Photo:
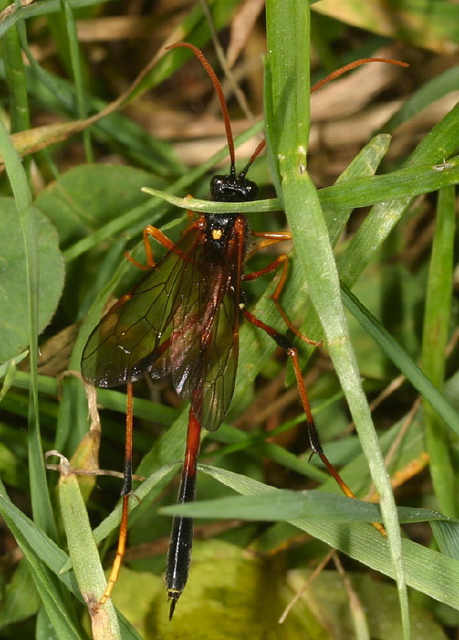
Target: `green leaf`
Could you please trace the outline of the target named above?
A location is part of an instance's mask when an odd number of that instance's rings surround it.
[[[454,187],[441,189],[438,196],[437,215],[429,271],[429,277],[425,305],[423,335],[422,360],[426,375],[438,389],[442,389],[446,370],[445,354],[447,350],[450,332],[450,324],[448,320],[451,313],[455,264],[454,259],[454,239],[456,227],[456,191]],[[450,490],[455,484],[455,463],[450,452],[449,435],[438,415],[436,404],[431,402],[425,396],[425,433],[427,449],[430,456],[430,467],[438,503],[442,511],[453,517],[458,515],[459,504],[456,491]],[[459,419],[457,428],[455,433],[459,433]]]
[[[266,488],[266,492],[258,496],[232,497],[223,498],[216,500],[206,501],[163,507],[160,513],[200,518],[240,518],[246,520],[271,521],[280,521],[301,518],[331,522],[381,522],[381,511],[379,505],[346,497],[341,495],[328,494],[321,491],[291,491]],[[402,523],[444,520],[449,519],[435,511],[427,509],[408,508],[397,508],[399,519]],[[459,522],[454,525],[459,529]]]
[[[257,557],[241,550],[235,546],[219,541],[207,541],[195,544],[194,557],[189,583],[178,604],[172,624],[167,621],[168,605],[165,597],[159,597],[151,607],[155,614],[146,636],[146,640],[160,637],[166,640],[177,638],[184,640],[196,638],[196,629],[201,640],[225,640],[231,637],[274,640],[329,639],[322,621],[315,617],[307,603],[300,602],[283,624],[279,624],[280,616],[294,594],[287,582],[283,566],[275,557]]]
[[[370,567],[393,578],[394,573],[388,541],[369,525],[361,524],[346,525],[329,522],[318,522],[303,518],[295,518],[290,522],[295,526]],[[459,609],[459,560],[455,560],[407,539],[402,539],[402,552],[407,584],[439,601]],[[242,495],[256,495],[273,489],[250,478],[212,467],[201,466],[202,470]],[[456,534],[458,529],[456,523],[445,522],[436,522],[436,527],[445,526],[454,528]]]
[[[268,49],[272,53],[267,60],[268,69],[267,82],[268,151],[271,155],[271,167],[277,167],[278,196],[282,199],[305,283],[312,303],[322,326],[326,343],[349,406],[376,489],[381,497],[381,507],[384,525],[387,531],[391,563],[399,592],[401,613],[405,639],[410,636],[410,628],[405,573],[402,558],[401,538],[395,503],[366,397],[363,390],[355,354],[349,338],[349,332],[340,294],[338,273],[318,195],[307,171],[306,153],[308,138],[309,93],[304,88],[309,86],[309,22],[303,7],[302,14],[299,3],[292,1],[282,3],[282,9],[275,1],[267,3]],[[294,77],[300,81],[293,83],[289,80]],[[294,29],[293,37],[286,31]],[[345,181],[341,186],[348,186]]]
[[[454,409],[437,390],[423,372],[412,360],[381,324],[359,301],[342,282],[341,287],[343,295],[343,300],[347,307],[372,338],[399,369],[431,404],[434,409],[455,433],[459,435],[459,416]]]
[[[16,207],[13,199],[3,198],[0,202],[0,259],[2,264],[0,284],[2,303],[0,310],[0,324],[2,328],[2,340],[0,344],[0,364],[20,354],[29,344],[29,323],[26,311],[27,307],[27,272],[22,231],[18,221]],[[34,207],[33,212],[36,227],[38,250],[39,285],[40,289],[38,311],[38,333],[42,332],[50,321],[56,310],[63,287],[64,279],[64,265],[58,244],[58,237],[55,229],[47,217],[38,209]]]
[[[443,554],[459,561],[459,534],[457,522],[453,521],[448,522],[442,522],[440,523],[432,522],[432,526],[436,542]]]
[[[164,181],[144,171],[127,166],[107,165],[93,165],[89,164],[73,168],[62,175],[39,194],[35,204],[45,212],[58,228],[60,242],[64,248],[110,223],[119,225],[121,220],[139,209],[144,211],[142,224],[146,224],[148,214],[147,199],[141,192],[141,188],[147,185],[164,187]],[[95,245],[95,241],[92,237],[88,248]],[[112,230],[115,235],[119,231],[119,227]]]
[[[389,198],[398,198],[428,193],[447,186],[456,184],[459,180],[459,158],[455,157],[450,159],[446,162],[436,165],[417,165],[392,172],[386,175],[359,177],[339,181],[333,186],[322,189],[318,192],[321,204],[325,207],[354,208],[367,206],[379,202],[384,202]],[[213,202],[205,200],[181,198],[150,188],[143,188],[145,192],[168,202],[174,206],[199,212],[214,213],[264,213],[278,210],[281,205],[280,199],[260,200],[252,202],[234,204]]]
[[[38,612],[40,600],[26,560],[22,559],[17,568],[10,583],[6,586],[2,606],[0,610],[0,628],[19,622]]]
[[[113,604],[110,599],[96,611],[94,609],[104,593],[106,585],[105,577],[92,531],[90,525],[86,507],[81,494],[76,475],[65,458],[61,457],[59,465],[61,470],[59,484],[59,493],[60,505],[66,533],[70,556],[77,581],[84,600],[87,605],[91,615],[91,626],[94,640],[102,640],[107,639],[120,640],[121,636],[117,618]]]
[[[30,572],[41,601],[58,636],[67,639],[83,640],[84,636],[75,626],[72,613],[68,608],[68,601],[63,596],[63,590],[59,580],[53,573],[57,574],[62,566],[66,555],[39,529],[13,505],[6,494],[4,487],[0,484],[0,512],[10,530],[13,534],[27,561]],[[72,582],[67,575],[60,579],[70,586]]]

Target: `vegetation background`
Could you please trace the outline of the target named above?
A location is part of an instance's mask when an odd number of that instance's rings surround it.
[[[458,88],[459,4],[446,0],[321,0],[308,7],[304,1],[215,0],[211,2],[56,0],[10,4],[0,1],[2,108],[0,146],[4,171],[0,204],[0,358],[3,385],[0,397],[1,638],[232,638],[430,638],[457,638],[459,601],[458,462],[457,235],[456,231],[459,133]],[[209,79],[197,61],[180,51],[166,53],[163,47],[181,39],[202,47],[224,84],[238,145],[237,158],[242,167],[265,128],[269,153],[255,162],[250,177],[260,185],[260,202],[252,203],[248,213],[253,230],[283,229],[287,218],[295,239],[282,304],[304,335],[326,342],[322,350],[300,349],[314,414],[325,451],[360,498],[381,499],[388,542],[367,524],[376,514],[359,501],[348,505],[308,450],[294,378],[283,356],[259,330],[243,325],[237,390],[224,426],[203,440],[198,497],[193,513],[199,517],[191,577],[170,624],[163,580],[171,509],[177,489],[177,473],[184,446],[187,412],[165,381],[142,381],[135,388],[135,459],[138,475],[146,477],[133,498],[128,553],[111,603],[90,620],[84,600],[96,602],[104,585],[99,553],[109,567],[116,534],[120,480],[107,474],[75,476],[72,470],[122,470],[125,405],[123,390],[84,390],[79,372],[80,352],[110,297],[124,294],[140,275],[122,255],[127,249],[142,262],[141,230],[151,223],[175,240],[187,223],[187,211],[141,191],[144,186],[173,196],[207,198],[209,175],[228,165],[221,115]],[[385,56],[409,62],[409,68],[369,64],[313,93],[309,126],[308,87],[345,63],[367,56]],[[285,331],[270,299],[274,284],[263,278],[247,286],[248,303],[264,321]],[[44,452],[54,450],[71,459],[71,466],[46,471]],[[298,178],[309,129],[307,176]],[[253,258],[251,272],[273,259],[270,255]],[[278,620],[298,595],[282,625]],[[399,509],[395,509],[385,468]]]

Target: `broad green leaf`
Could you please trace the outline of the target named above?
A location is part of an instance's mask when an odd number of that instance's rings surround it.
[[[127,166],[113,165],[82,165],[63,174],[40,193],[35,204],[43,210],[56,226],[62,247],[66,248],[72,243],[141,206],[146,204],[147,198],[141,192],[141,187],[148,185],[164,186],[164,181],[159,179],[144,171]]]
[[[0,344],[0,364],[18,355],[28,347],[29,327],[27,312],[27,287],[25,251],[21,227],[18,220],[16,208],[13,199],[3,198],[0,202],[0,253],[2,266],[0,278],[0,293],[2,301],[0,309],[0,325],[2,329],[2,340]],[[34,207],[33,212],[35,220],[38,247],[39,275],[38,333],[42,332],[48,324],[55,312],[62,291],[64,279],[64,264],[58,245],[58,239],[56,231],[49,219],[38,209]]]

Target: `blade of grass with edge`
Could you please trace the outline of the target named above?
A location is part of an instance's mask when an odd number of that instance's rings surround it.
[[[422,355],[422,362],[426,375],[437,389],[443,389],[447,343],[450,335],[450,322],[453,286],[455,225],[455,187],[447,187],[438,192],[437,213],[431,258],[429,268],[429,276],[425,304]],[[442,511],[452,517],[457,517],[458,512],[457,485],[450,450],[449,435],[435,410],[435,406],[429,403],[424,395],[424,412],[426,445],[430,458],[430,470],[436,498]]]
[[[67,606],[62,597],[62,590],[60,582],[53,573],[57,574],[65,562],[66,554],[51,540],[11,502],[2,483],[0,481],[0,512],[6,524],[14,536],[27,561],[33,579],[42,604],[49,620],[59,637],[78,640],[83,640],[84,636],[79,632],[73,619],[72,612]],[[67,575],[61,578],[62,582],[67,583],[68,588],[72,589],[72,579]]]
[[[268,148],[271,154],[271,167],[279,169],[278,196],[282,197],[296,249],[312,302],[320,319],[334,365],[344,391],[365,452],[374,482],[380,495],[384,523],[387,529],[391,560],[399,594],[402,622],[405,639],[411,637],[406,586],[403,564],[400,532],[396,508],[389,481],[372,422],[367,400],[362,388],[355,356],[350,343],[348,329],[341,302],[338,275],[318,197],[306,169],[306,152],[309,129],[309,14],[305,3],[289,0],[281,4],[267,1],[268,52],[267,73],[268,80],[266,108]]]
[[[100,560],[98,551],[90,525],[86,507],[81,494],[76,474],[70,466],[68,461],[62,455],[60,459],[59,500],[69,549],[69,553],[81,593],[90,613],[93,636],[95,640],[102,640],[110,638],[114,640],[120,640],[121,636],[116,614],[112,601],[109,600],[95,612],[94,607],[99,601],[106,588],[106,580]]]
[[[456,411],[434,386],[419,367],[414,363],[412,359],[392,337],[375,317],[362,305],[358,299],[342,281],[341,288],[343,301],[347,308],[382,350],[432,406],[435,411],[458,436],[459,434],[459,417]]]
[[[28,457],[32,508],[35,522],[53,539],[57,539],[57,529],[50,500],[45,470],[39,416],[39,405],[37,375],[38,341],[38,327],[39,273],[37,235],[35,227],[35,218],[32,208],[32,198],[26,175],[20,159],[2,123],[0,123],[0,146],[5,162],[7,173],[15,199],[19,222],[23,233],[26,259],[27,283],[27,311],[29,322],[30,365],[31,377],[30,398],[28,412]],[[54,605],[47,598],[47,585],[41,580],[40,585],[42,589],[41,597],[47,613],[40,616],[40,625],[45,624],[45,618],[51,619],[51,610]],[[58,581],[49,576],[50,581],[55,582],[55,589],[61,599],[61,607],[65,609],[72,607],[69,597]],[[48,572],[43,568],[43,576]]]
[[[315,522],[311,520],[298,518],[291,521],[293,525],[368,566],[390,577],[395,577],[388,541],[381,536],[370,525],[360,524],[347,525],[328,522]],[[459,610],[459,560],[447,556],[409,540],[402,539],[403,560],[408,584],[419,591],[454,608]],[[241,494],[247,496],[272,492],[273,488],[250,478],[221,469],[198,464],[199,469]],[[446,537],[449,521],[435,521],[431,522],[436,528],[444,526]],[[452,522],[451,526],[457,531],[457,523]]]

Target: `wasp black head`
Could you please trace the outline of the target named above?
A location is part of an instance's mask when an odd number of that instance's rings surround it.
[[[248,202],[256,199],[258,189],[256,184],[245,177],[245,172],[236,176],[235,174],[213,176],[211,183],[211,198],[213,201],[230,203],[235,202]]]

